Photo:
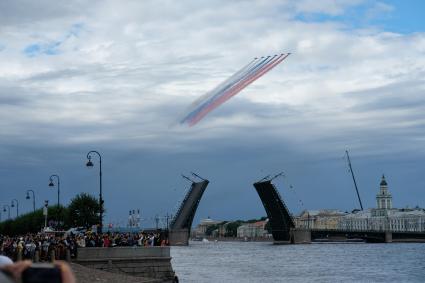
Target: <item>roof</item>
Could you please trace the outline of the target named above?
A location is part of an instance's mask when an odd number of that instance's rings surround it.
[[[410,210],[404,209],[398,209],[396,210],[390,210],[389,212],[389,216],[396,217],[401,217],[418,216],[425,216],[425,211],[422,209],[414,209]]]
[[[385,177],[383,174],[382,177],[381,181],[380,186],[387,186],[387,181],[386,183]]]
[[[405,217],[420,216],[425,217],[425,210],[418,208],[420,209],[413,209],[409,210],[403,209],[391,209],[387,210],[388,212],[388,217],[395,218],[401,217]],[[359,219],[364,218],[372,218],[372,214],[371,213],[373,209],[366,209],[368,210],[361,211],[343,216],[346,218],[355,218]],[[382,216],[377,216],[380,217]]]
[[[366,209],[368,210],[359,211],[345,215],[344,218],[359,218],[357,219],[366,218],[371,218],[371,209]]]
[[[203,219],[200,221],[200,225],[211,225],[220,223],[223,221],[212,220],[214,219],[208,218],[207,219]]]
[[[305,210],[301,212],[299,216],[301,217],[304,215],[306,215],[310,217],[315,216],[338,216],[345,215],[346,213],[337,209],[322,209],[320,210]]]

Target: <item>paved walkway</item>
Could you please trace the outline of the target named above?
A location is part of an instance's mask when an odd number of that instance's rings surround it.
[[[89,268],[79,265],[80,264],[71,263],[72,269],[77,279],[78,283],[108,282],[115,283],[117,282],[122,283],[157,283],[162,282],[161,280],[148,278],[129,276],[131,275],[118,274]]]

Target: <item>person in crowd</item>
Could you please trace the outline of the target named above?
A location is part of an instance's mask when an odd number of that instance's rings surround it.
[[[76,257],[79,248],[92,247],[108,247],[131,246],[147,247],[156,246],[163,246],[168,245],[168,240],[165,233],[147,233],[142,231],[139,233],[116,233],[110,232],[102,234],[93,233],[89,231],[84,233],[72,233],[64,235],[57,235],[50,233],[43,233],[29,234],[18,236],[12,236],[0,235],[0,255],[5,255],[15,261],[19,259],[26,259],[35,260],[37,254],[37,260],[44,261],[49,261],[53,259],[67,259],[68,254],[72,258]]]

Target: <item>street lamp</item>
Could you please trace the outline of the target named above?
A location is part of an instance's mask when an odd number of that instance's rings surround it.
[[[86,164],[87,167],[93,167],[94,165],[92,161],[91,160],[91,154],[94,153],[98,155],[99,159],[99,175],[100,181],[99,186],[100,184],[99,203],[100,210],[99,217],[99,223],[98,232],[99,234],[102,233],[103,223],[103,207],[102,188],[102,159],[100,153],[96,151],[89,151],[87,154],[87,158],[88,160]]]
[[[52,175],[51,175],[49,179],[50,183],[47,185],[50,187],[54,187],[55,185],[53,181],[54,176],[55,177],[57,182],[58,192],[58,196],[57,201],[58,209],[60,205],[60,179],[58,175],[54,174]]]
[[[16,202],[17,218],[19,215],[19,203],[17,199],[13,199],[11,202],[11,206],[12,208],[15,207],[14,202]]]
[[[55,185],[53,181],[54,179],[52,178],[56,178],[57,186],[58,190],[57,205],[57,227],[59,227],[60,216],[61,212],[60,203],[60,179],[58,175],[54,174],[49,177],[49,181],[50,181],[48,185],[50,187],[54,187]]]
[[[32,192],[33,206],[33,210],[35,213],[35,194],[33,190],[30,189],[26,191],[26,199],[29,200],[30,198],[29,192]]]
[[[6,212],[6,207],[8,207],[8,219],[10,219],[10,206],[8,205],[3,205],[3,212]]]

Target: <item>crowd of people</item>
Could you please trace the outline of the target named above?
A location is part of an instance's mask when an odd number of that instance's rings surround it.
[[[66,259],[76,257],[78,252],[78,248],[93,247],[139,246],[141,247],[160,246],[168,245],[168,241],[165,235],[161,233],[147,233],[143,232],[137,233],[117,233],[111,232],[100,234],[89,232],[80,233],[45,233],[29,234],[13,237],[0,234],[0,255],[4,255],[14,260],[27,259],[43,261],[50,261],[53,259]]]

